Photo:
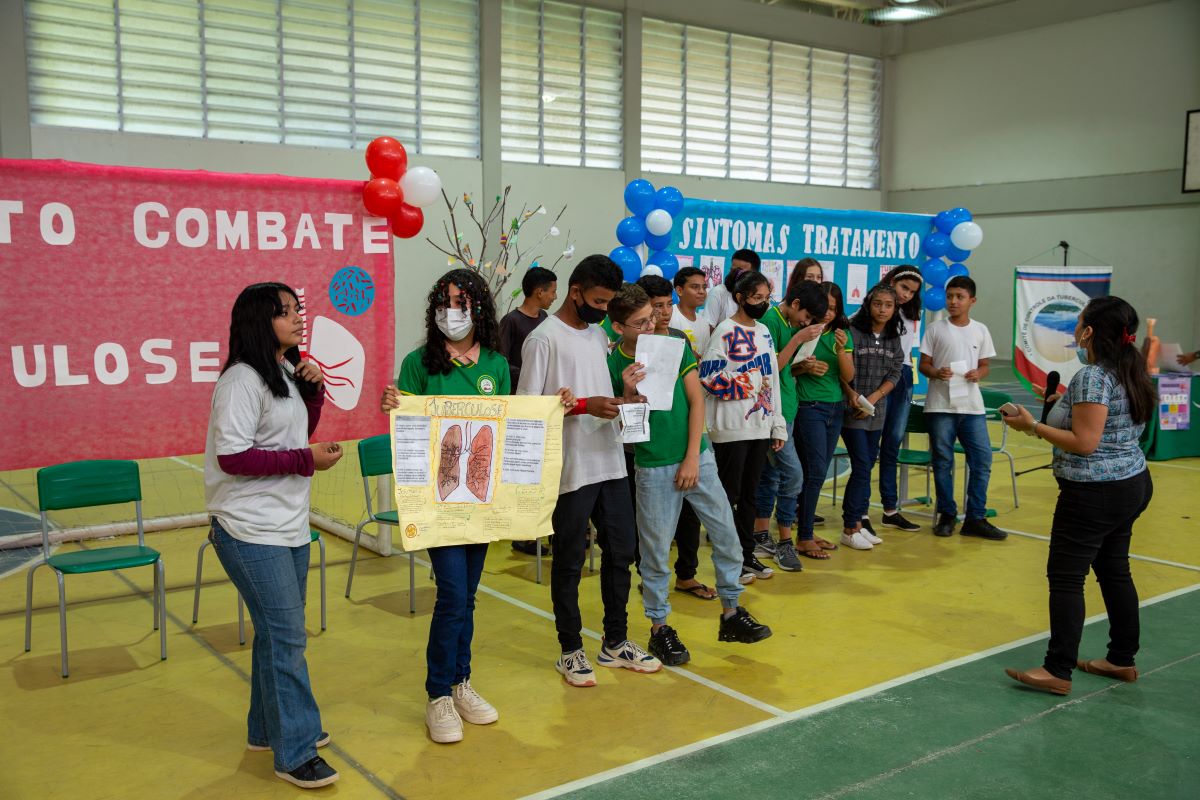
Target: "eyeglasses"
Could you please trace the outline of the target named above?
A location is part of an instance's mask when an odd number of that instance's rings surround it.
[[[654,316],[653,316],[640,322],[627,321],[624,326],[641,331],[653,330],[655,326]]]

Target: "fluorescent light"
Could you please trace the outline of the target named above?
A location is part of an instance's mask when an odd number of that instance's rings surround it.
[[[907,6],[905,7],[894,7],[880,9],[868,12],[868,18],[873,21],[884,22],[903,22],[921,20],[938,16],[941,12],[939,8],[927,6]]]

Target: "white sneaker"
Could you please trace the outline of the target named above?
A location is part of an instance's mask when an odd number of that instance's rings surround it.
[[[842,533],[840,540],[841,544],[857,550],[868,550],[873,549],[873,544],[864,536],[862,531],[858,530],[851,534]]]
[[[591,687],[596,685],[595,674],[583,648],[571,652],[562,654],[556,664],[556,670],[562,674],[569,685],[577,687]]]
[[[614,668],[623,668],[642,673],[654,673],[660,671],[663,665],[661,661],[630,640],[626,640],[615,648],[610,648],[608,644],[603,644],[598,655],[598,663],[602,666]]]
[[[882,544],[884,540],[868,530],[865,527],[857,532],[857,533],[862,535],[863,538],[873,546],[876,545]]]
[[[752,573],[744,569],[738,580],[739,584],[744,585],[748,585],[755,582],[756,576]]]
[[[469,678],[452,687],[452,696],[454,708],[462,719],[472,724],[481,725],[491,724],[497,721],[499,717],[498,712],[493,706],[481,697],[471,685]]]
[[[426,724],[431,740],[437,743],[451,743],[461,741],[463,737],[462,720],[455,708],[454,698],[450,696],[444,696],[429,701],[426,710]]]

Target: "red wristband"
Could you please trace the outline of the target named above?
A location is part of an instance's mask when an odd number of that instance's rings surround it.
[[[566,415],[579,415],[587,413],[587,398],[578,398],[574,407],[568,411]]]

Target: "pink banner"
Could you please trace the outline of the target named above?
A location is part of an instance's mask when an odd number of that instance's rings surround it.
[[[296,289],[305,308],[305,353],[326,372],[326,403],[316,438],[345,441],[383,432],[386,426],[376,403],[379,390],[391,377],[394,335],[391,237],[386,220],[364,216],[360,182],[109,167],[58,161],[0,160],[0,395],[0,471],[87,458],[149,458],[203,451],[212,392],[226,353],[231,307],[240,290],[253,283],[278,280]]]

